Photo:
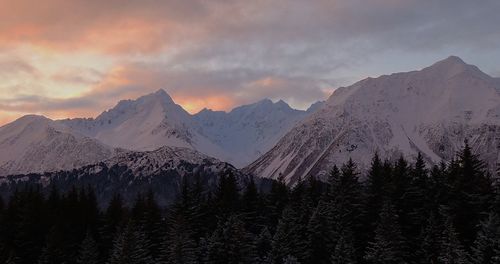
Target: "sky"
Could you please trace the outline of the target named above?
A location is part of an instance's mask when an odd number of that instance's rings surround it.
[[[206,107],[215,110],[229,110],[238,105],[251,103],[267,98],[274,100],[283,99],[293,107],[303,109],[318,100],[325,100],[337,88],[367,77],[422,68],[454,54],[495,77],[500,77],[500,0],[441,0],[437,1],[407,0],[233,0],[161,0],[47,0],[36,2],[29,0],[0,0],[0,126],[25,114],[41,114],[54,119],[72,117],[94,117],[103,111],[112,107],[120,100],[135,98],[164,88],[174,100],[192,114]]]

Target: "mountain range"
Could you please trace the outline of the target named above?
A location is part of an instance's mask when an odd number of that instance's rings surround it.
[[[104,112],[95,118],[82,118],[59,120],[51,120],[42,116],[28,115],[0,128],[0,175],[18,174],[64,170],[71,169],[105,160],[125,151],[151,151],[166,146],[189,148],[241,167],[247,165],[267,151],[292,127],[315,109],[321,102],[316,103],[310,110],[306,111],[292,109],[289,105],[282,101],[274,103],[268,99],[235,108],[231,112],[215,111],[205,109],[194,115],[190,114],[177,104],[172,99],[163,89],[135,100],[123,100],[111,109]]]
[[[192,155],[209,156],[234,165],[247,175],[274,179],[282,177],[291,184],[311,175],[325,176],[334,164],[341,164],[352,158],[362,170],[367,168],[374,153],[378,152],[383,158],[395,159],[402,155],[411,158],[422,152],[425,159],[432,164],[450,160],[467,140],[492,169],[497,169],[500,159],[500,79],[489,76],[474,66],[467,64],[457,57],[452,56],[421,70],[367,78],[350,86],[337,88],[327,101],[315,103],[306,111],[293,109],[283,101],[273,102],[267,99],[248,105],[237,107],[228,112],[205,109],[196,114],[189,114],[163,90],[132,100],[121,101],[113,108],[94,118],[54,120],[39,116],[26,116],[0,128],[0,175],[35,173],[72,169],[102,162],[110,162],[161,149],[166,146],[171,147],[170,152],[191,153],[185,160],[191,160]],[[144,173],[155,174],[146,168],[159,166],[149,159],[144,159],[141,169]],[[186,148],[193,152],[180,151]]]

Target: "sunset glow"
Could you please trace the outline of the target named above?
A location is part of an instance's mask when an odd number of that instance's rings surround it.
[[[33,1],[0,0],[0,126],[25,114],[42,114],[51,118],[80,117],[92,117],[113,106],[121,99],[131,99],[163,88],[189,112],[194,113],[204,108],[227,111],[238,105],[255,102],[265,98],[285,100],[294,107],[304,109],[317,100],[325,100],[335,88],[363,78],[397,70],[418,68],[455,53],[493,75],[500,75],[500,69],[495,65],[500,56],[497,45],[499,38],[497,26],[500,22],[493,9],[477,7],[475,13],[470,12],[468,1],[452,7],[415,1],[376,0],[368,4],[357,1],[233,1],[222,4],[218,1],[102,1],[76,1],[48,0],[33,7]],[[467,41],[456,42],[456,39],[481,39],[482,43],[473,46]],[[459,34],[449,28],[456,28],[459,23],[464,30]],[[397,39],[388,47],[387,39]],[[409,46],[413,47],[413,53],[406,52]],[[441,36],[435,43],[432,36]],[[414,18],[413,13],[425,14]]]

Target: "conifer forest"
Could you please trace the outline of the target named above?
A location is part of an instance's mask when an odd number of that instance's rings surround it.
[[[61,193],[53,185],[48,195],[41,192],[39,186],[27,186],[14,192],[11,196],[0,203],[0,263],[38,264],[92,264],[103,263],[116,264],[191,263],[375,263],[500,263],[500,191],[495,172],[489,171],[467,144],[450,163],[428,166],[420,154],[415,160],[400,159],[394,162],[383,161],[376,153],[365,176],[352,160],[339,166],[333,165],[326,183],[313,177],[302,179],[294,186],[287,186],[282,180],[273,181],[269,190],[261,191],[253,181],[241,187],[232,173],[221,173],[215,190],[207,190],[198,178],[184,178],[176,202],[164,208],[159,206],[152,191],[137,196],[133,204],[127,204],[116,194],[105,208],[99,207],[92,186],[75,187],[69,192]]]

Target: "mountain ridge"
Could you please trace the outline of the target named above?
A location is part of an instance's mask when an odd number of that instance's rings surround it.
[[[121,100],[115,106],[103,112],[95,118],[83,118],[52,120],[42,116],[26,115],[13,122],[0,127],[0,131],[6,131],[9,126],[21,126],[25,120],[39,119],[39,123],[49,123],[52,130],[64,132],[67,138],[81,139],[93,146],[90,150],[80,143],[75,143],[81,151],[83,158],[75,154],[64,158],[60,157],[60,162],[51,161],[55,166],[37,164],[26,159],[44,160],[42,156],[59,157],[57,153],[44,149],[49,155],[44,155],[40,148],[28,144],[19,149],[19,155],[13,156],[6,152],[0,153],[0,175],[58,170],[67,169],[92,163],[123,151],[152,151],[164,146],[190,148],[242,167],[248,164],[270,148],[293,124],[306,115],[306,111],[293,109],[283,101],[273,102],[267,98],[255,103],[236,107],[230,112],[203,110],[193,115],[187,112],[170,97],[162,88],[161,89],[153,93],[142,96],[134,100]],[[34,134],[18,140],[29,142],[36,136],[35,130]],[[54,146],[54,139],[40,138],[38,144],[48,141]],[[265,116],[272,116],[276,113],[275,118],[262,125]],[[272,127],[269,133],[261,130]],[[96,157],[82,159],[88,155]],[[69,157],[75,157],[75,161],[69,160]],[[10,152],[17,150],[11,146]],[[239,119],[245,120],[243,126]],[[43,127],[37,133],[42,133]],[[242,140],[247,145],[241,145]],[[70,149],[70,145],[63,148]],[[30,169],[30,165],[37,168]],[[240,129],[230,129],[236,127]]]
[[[492,167],[499,161],[499,151],[497,147],[500,141],[500,97],[495,80],[482,72],[477,67],[467,64],[457,57],[452,56],[421,70],[385,75],[375,78],[366,78],[350,86],[337,89],[320,109],[293,128],[269,151],[252,164],[246,167],[245,171],[261,177],[276,178],[281,176],[291,183],[310,175],[325,175],[331,165],[344,163],[349,158],[359,162],[361,167],[367,167],[374,152],[379,151],[384,157],[394,159],[400,155],[415,156],[417,152],[422,152],[428,161],[436,163],[443,159],[449,160],[466,139],[480,143],[478,149]]]

